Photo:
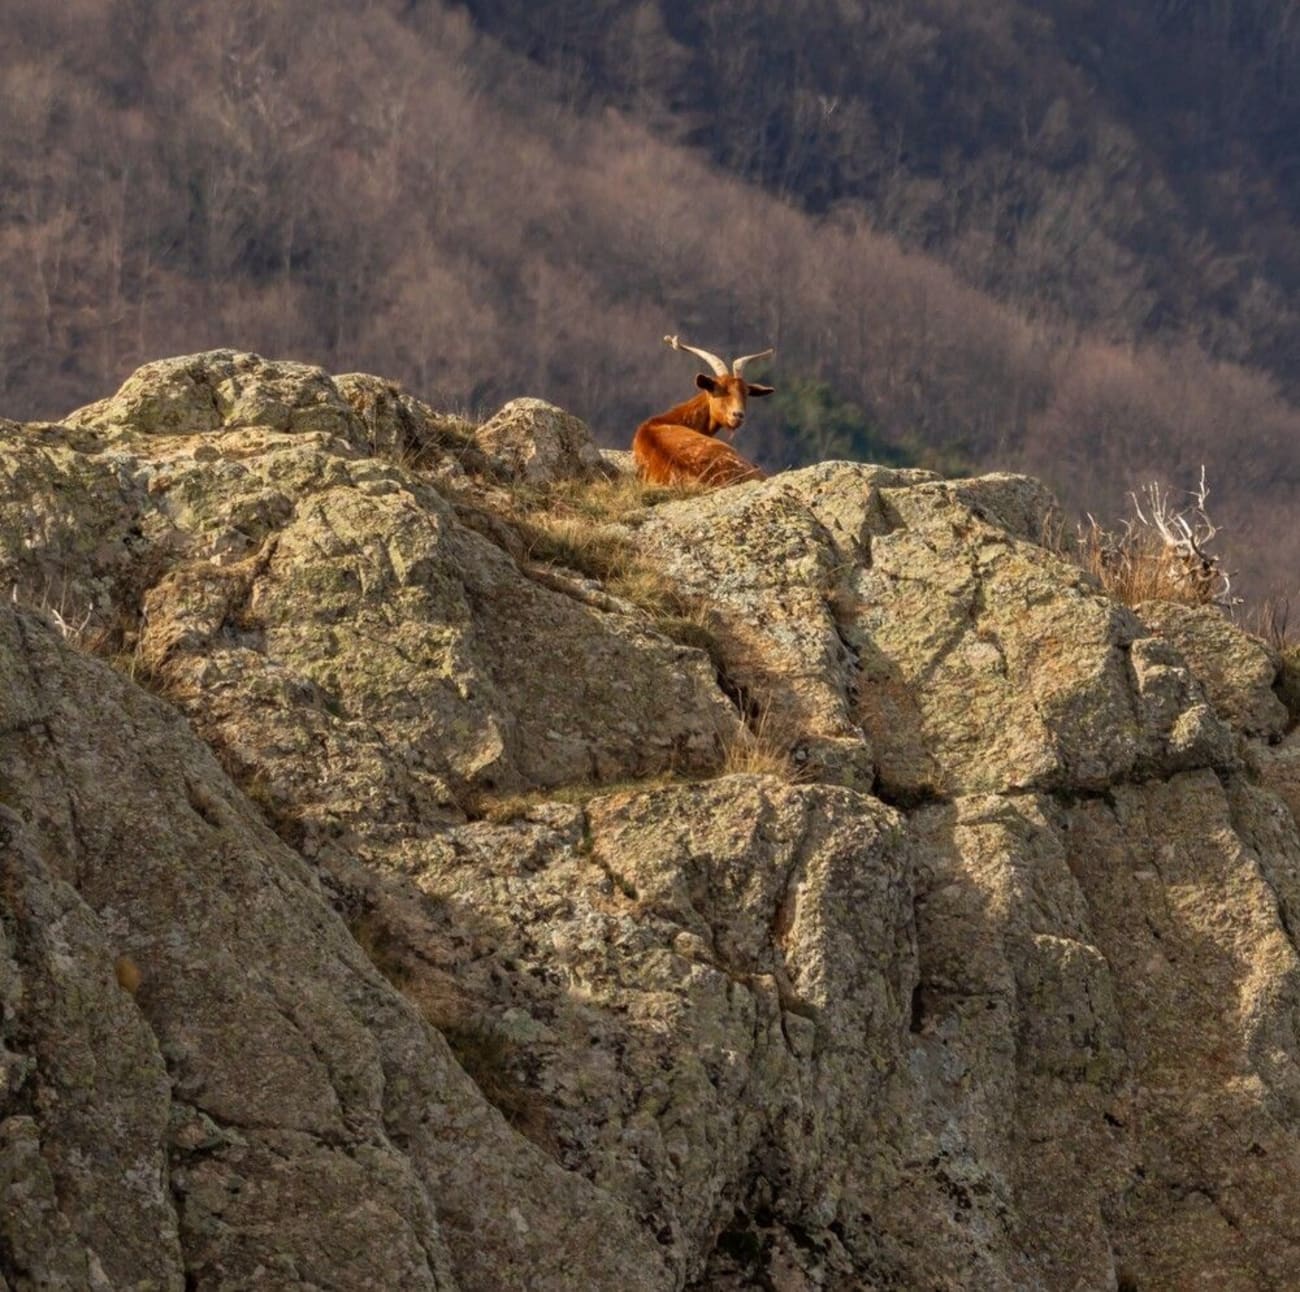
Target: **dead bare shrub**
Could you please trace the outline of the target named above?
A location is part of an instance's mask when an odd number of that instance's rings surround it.
[[[13,583],[11,590],[11,602],[42,619],[73,649],[106,660],[135,680],[145,681],[145,672],[138,659],[138,611],[128,604],[115,602],[106,608],[97,607],[85,596],[76,592],[69,580],[47,579],[38,591]]]
[[[1285,652],[1297,648],[1298,644],[1290,620],[1291,601],[1289,597],[1274,595],[1253,604],[1236,615],[1236,621],[1243,630],[1260,639],[1279,652]]]
[[[1173,505],[1169,491],[1154,481],[1129,496],[1134,514],[1113,530],[1105,528],[1092,516],[1077,530],[1076,541],[1065,550],[1115,598],[1130,606],[1149,600],[1164,600],[1190,605],[1214,605],[1227,611],[1237,604],[1231,593],[1231,576],[1210,546],[1219,531],[1206,510],[1209,492],[1202,467],[1200,483],[1189,504],[1179,509]],[[1064,550],[1059,532],[1055,544],[1050,533],[1046,540],[1058,550]]]

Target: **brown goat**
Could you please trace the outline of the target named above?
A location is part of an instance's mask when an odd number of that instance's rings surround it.
[[[633,438],[632,451],[641,475],[650,482],[664,484],[695,482],[718,486],[765,478],[765,473],[734,450],[730,444],[716,438],[720,432],[734,435],[744,421],[747,398],[771,395],[774,388],[745,381],[741,375],[745,363],[772,355],[773,349],[735,359],[730,369],[717,355],[680,343],[676,336],[663,338],[672,348],[696,354],[713,368],[712,375],[700,373],[695,380],[700,392],[695,397],[642,423]]]

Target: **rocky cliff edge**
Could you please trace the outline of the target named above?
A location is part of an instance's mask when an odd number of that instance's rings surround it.
[[[643,489],[594,449],[582,423],[537,401],[516,401],[482,427],[436,413],[383,380],[219,351],[147,365],[110,398],[52,425],[0,424],[0,1289],[833,1289],[1282,1289],[1300,1267],[1300,749],[1277,656],[1206,608],[1118,605],[1044,542],[1052,500],[1036,481],[1007,475],[952,482],[922,473],[835,462],[709,495]]]

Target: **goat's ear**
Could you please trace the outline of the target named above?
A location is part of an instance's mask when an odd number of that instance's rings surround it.
[[[717,379],[707,374],[701,373],[696,376],[696,385],[702,390],[712,393],[717,393]]]
[[[746,383],[746,389],[748,396],[755,397],[764,397],[774,394],[774,387],[750,383]]]

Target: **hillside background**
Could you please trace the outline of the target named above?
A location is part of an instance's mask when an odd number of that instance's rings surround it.
[[[55,418],[112,388],[148,358],[227,345],[391,376],[434,403],[481,412],[524,392],[547,397],[586,418],[606,444],[626,444],[637,422],[688,392],[691,368],[658,342],[669,330],[719,352],[779,347],[771,378],[781,390],[741,442],[774,469],[832,455],[1039,473],[1072,509],[1119,515],[1127,492],[1153,476],[1188,489],[1205,463],[1238,587],[1257,596],[1300,586],[1300,311],[1300,12],[1290,0],[1116,3],[914,0],[855,5],[767,0],[553,0],[537,3],[307,0],[169,5],[152,0],[0,0],[0,411],[10,418]]]

